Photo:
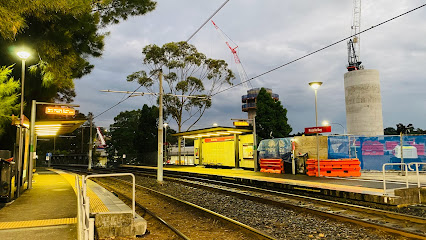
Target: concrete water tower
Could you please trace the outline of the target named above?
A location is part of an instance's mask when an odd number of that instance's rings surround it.
[[[254,88],[247,91],[247,95],[243,95],[242,98],[242,111],[248,113],[248,119],[253,119],[256,115],[256,109],[257,97],[261,89],[262,88]],[[278,94],[274,94],[270,88],[265,88],[265,89],[271,96],[275,101],[279,101],[279,96]]]
[[[380,87],[379,70],[368,69],[370,70],[360,70],[350,71],[344,74],[345,101],[346,103],[346,117],[348,134],[371,136],[384,135],[383,124],[382,108]]]

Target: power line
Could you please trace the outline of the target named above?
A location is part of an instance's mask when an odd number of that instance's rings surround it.
[[[394,17],[387,20],[376,25],[374,25],[369,28],[359,32],[359,33],[350,36],[338,41],[324,47],[298,58],[286,63],[267,71],[263,73],[248,79],[245,81],[234,85],[230,87],[217,92],[210,96],[214,96],[221,93],[231,89],[244,83],[267,74],[285,66],[289,65],[300,60],[333,46],[340,43],[345,41],[355,36],[371,30],[377,27],[394,20],[405,15],[426,6],[426,4],[424,4],[420,6],[406,12]]]
[[[208,19],[185,41],[188,42],[192,39],[193,35],[194,36],[198,33],[211,18],[226,5],[229,1],[230,0],[226,0]],[[109,108],[97,115],[93,117],[93,119],[98,117],[102,115],[107,112],[113,108],[117,106],[131,97],[133,93],[134,93],[142,87],[142,85],[137,88],[129,95],[125,98],[121,100]],[[152,77],[154,73],[149,76],[150,79]],[[160,67],[161,69],[164,64],[163,64]]]

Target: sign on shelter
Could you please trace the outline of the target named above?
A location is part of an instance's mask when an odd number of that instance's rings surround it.
[[[71,108],[52,107],[46,107],[45,112],[46,114],[63,115],[75,115],[75,109]]]

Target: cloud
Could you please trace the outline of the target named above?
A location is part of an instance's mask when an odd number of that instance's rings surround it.
[[[265,72],[346,37],[350,35],[350,27],[352,19],[352,2],[335,0],[318,3],[311,1],[285,1],[235,0],[230,2],[213,18],[219,27],[238,45],[239,55],[249,78]],[[168,42],[185,40],[224,2],[220,1],[207,1],[185,0],[178,1],[164,0],[159,2],[156,10],[144,16],[131,18],[124,22],[106,29],[111,33],[106,39],[104,57],[91,60],[95,67],[92,73],[76,82],[77,102],[83,112],[93,111],[96,115],[121,100],[123,95],[110,93],[99,93],[100,89],[126,90],[134,91],[139,85],[126,82],[126,76],[132,73],[143,69],[141,49],[148,44],[162,45]],[[423,92],[426,87],[423,68],[426,64],[426,42],[422,40],[426,35],[426,28],[422,27],[426,19],[426,7],[364,33],[361,37],[361,59],[366,69],[378,69],[380,74],[383,110],[384,127],[393,126],[397,123],[413,123],[415,127],[425,128],[426,106]],[[281,102],[288,110],[288,117],[295,133],[315,124],[314,92],[307,84],[312,81],[321,81],[325,82],[318,92],[319,121],[326,120],[346,125],[343,77],[347,63],[347,46],[344,42],[253,80],[251,86],[272,88],[273,92],[279,94]],[[231,118],[244,118],[248,115],[241,111],[241,96],[247,91],[241,85],[214,97],[212,106],[194,128],[207,127],[215,122],[221,125],[232,125]],[[421,0],[406,0],[389,3],[384,0],[363,2],[362,9],[361,29],[367,28],[423,4]],[[238,72],[231,53],[212,25],[208,23],[190,42],[209,57],[226,60],[237,77],[234,83],[240,83]],[[121,111],[139,108],[145,103],[154,104],[153,100],[146,97],[137,97],[129,99],[98,118],[96,122],[105,125],[113,123],[113,118]],[[176,124],[171,121],[171,127],[176,129]]]

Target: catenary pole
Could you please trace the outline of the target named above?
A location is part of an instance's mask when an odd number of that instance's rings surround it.
[[[92,167],[92,144],[93,146],[92,137],[92,129],[93,119],[93,115],[90,111],[89,114],[89,124],[90,122],[89,144],[88,149],[89,147],[88,164],[88,170],[91,171]]]
[[[163,179],[163,89],[162,82],[163,74],[162,76],[162,71],[160,68],[159,73],[159,112],[158,131],[158,135],[157,133],[158,141],[158,149],[157,168],[157,181],[162,183]]]

